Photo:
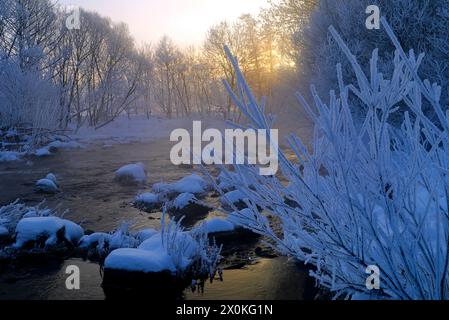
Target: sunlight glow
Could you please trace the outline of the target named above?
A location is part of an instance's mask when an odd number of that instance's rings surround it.
[[[218,0],[134,0],[130,1],[116,0],[59,0],[60,4],[79,6],[98,12],[102,15],[111,17],[115,21],[123,21],[129,25],[130,31],[138,43],[155,43],[165,34],[169,36],[180,45],[198,44],[203,40],[208,29],[213,25],[223,20],[231,21],[246,13],[257,14],[260,8],[267,6],[269,0],[228,0],[224,1]]]

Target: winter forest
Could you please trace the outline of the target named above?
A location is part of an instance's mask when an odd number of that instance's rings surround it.
[[[120,1],[0,0],[0,300],[88,300],[153,298],[171,301],[219,300],[449,300],[449,92],[449,0],[248,0],[247,6],[231,3],[220,6],[211,0],[136,1],[125,6]],[[177,150],[193,160],[173,161],[173,146],[187,135],[188,143]],[[260,167],[275,158],[278,169],[275,175],[261,175]],[[270,147],[270,157],[261,158],[261,145]],[[269,132],[262,141],[250,132]],[[201,123],[205,132],[196,132],[195,123]]]

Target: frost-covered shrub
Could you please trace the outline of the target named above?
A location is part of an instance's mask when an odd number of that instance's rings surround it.
[[[17,63],[9,60],[0,61],[0,128],[16,128],[23,137],[28,136],[27,146],[33,148],[43,144],[48,143],[48,135],[56,130],[59,124],[58,119],[59,114],[58,105],[57,90],[51,82],[43,78],[37,71],[31,70],[21,70]]]
[[[303,28],[298,35],[297,39],[298,43],[304,44],[304,49],[297,58],[303,74],[304,82],[315,84],[320,94],[326,94],[336,83],[335,65],[341,62],[343,78],[347,83],[354,82],[356,78],[349,62],[339,48],[337,43],[328,32],[328,28],[331,24],[347,42],[348,48],[357,56],[362,68],[368,67],[373,49],[378,48],[380,56],[378,61],[379,70],[390,77],[393,71],[393,58],[395,49],[383,30],[368,30],[364,24],[368,16],[365,12],[368,5],[377,5],[380,9],[381,14],[387,19],[400,40],[404,50],[414,49],[418,52],[426,52],[418,74],[424,79],[429,79],[433,82],[438,82],[443,88],[441,101],[444,106],[449,105],[449,71],[447,67],[449,60],[449,50],[447,46],[447,31],[449,27],[449,0],[441,0],[317,0],[318,4],[310,19],[308,28]],[[366,111],[363,104],[353,105],[352,109],[357,115],[362,117]],[[434,116],[431,104],[424,104],[424,111],[429,112],[429,116]],[[399,113],[391,120],[399,124],[402,120]]]
[[[317,279],[317,284],[328,289],[337,297],[355,298],[371,296],[398,299],[449,299],[449,214],[448,210],[449,180],[449,114],[444,114],[440,102],[441,87],[420,78],[417,72],[424,55],[417,56],[411,51],[406,55],[386,20],[382,18],[382,24],[396,49],[393,61],[394,70],[390,78],[379,73],[377,49],[372,54],[368,73],[364,72],[334,28],[329,29],[348,60],[356,76],[356,81],[348,86],[344,83],[340,66],[338,66],[338,91],[331,91],[329,100],[325,102],[312,86],[313,99],[317,113],[300,94],[299,99],[316,127],[310,148],[296,136],[289,136],[290,149],[296,156],[296,161],[292,161],[280,150],[279,157],[282,177],[289,182],[289,186],[278,177],[261,176],[255,166],[235,166],[233,178],[236,188],[248,196],[247,202],[255,214],[245,216],[245,226],[269,238],[280,252],[313,266],[311,275]],[[271,128],[274,119],[264,115],[264,101],[259,105],[246,84],[236,60],[227,52],[238,74],[238,96],[227,86],[235,103],[250,120],[254,128]],[[366,268],[372,264],[380,268],[380,290],[369,291],[366,286]],[[362,126],[358,126],[351,115],[350,92],[367,109]],[[405,103],[411,111],[404,113],[404,121],[398,129],[387,122],[399,103]],[[424,103],[431,105],[440,125],[436,125],[421,111]],[[265,213],[258,213],[254,204],[263,207]],[[276,232],[273,223],[280,224],[282,232]]]
[[[98,232],[83,236],[79,241],[78,246],[81,250],[85,250],[88,256],[92,260],[98,260],[102,264],[107,256],[113,251],[117,249],[130,248],[137,248],[142,243],[143,239],[141,234],[131,232],[130,227],[131,229],[132,223],[130,222],[122,222],[120,226],[115,230],[108,233]]]
[[[217,246],[214,242],[211,244],[208,238],[208,232],[201,228],[196,228],[187,233],[182,226],[182,219],[177,222],[171,219],[169,223],[162,223],[161,235],[162,245],[173,260],[177,270],[184,270],[187,268],[195,275],[208,274],[212,276],[215,272],[218,264],[221,258],[220,254],[222,247]],[[165,213],[161,219],[165,221]]]
[[[209,242],[207,231],[202,229],[185,230],[181,225],[182,219],[177,222],[173,220],[166,221],[165,211],[161,219],[161,230],[146,229],[134,233],[129,231],[130,223],[124,223],[115,233],[96,233],[83,237],[79,244],[80,248],[89,250],[89,255],[93,258],[99,259],[106,269],[148,273],[168,271],[177,276],[183,276],[206,277],[214,274],[220,259],[221,247]]]
[[[16,201],[8,205],[4,206],[0,208],[0,225],[8,230],[10,235],[13,235],[20,220],[24,218],[41,217],[46,217],[54,215],[54,212],[51,210],[43,207],[43,203],[40,204],[34,207],[29,207],[22,203],[18,199]]]
[[[11,247],[7,247],[8,255],[12,258],[14,254],[22,250],[33,249],[48,249],[63,243],[68,248],[73,248],[84,234],[83,228],[79,225],[71,221],[62,218],[64,212],[62,213],[49,209],[43,207],[43,202],[34,207],[29,207],[17,200],[14,202],[0,208],[0,230],[1,236],[6,238],[8,243],[14,243]],[[47,176],[54,176],[50,174]]]

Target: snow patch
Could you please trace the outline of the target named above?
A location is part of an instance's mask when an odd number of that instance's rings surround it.
[[[200,227],[201,228],[208,233],[217,233],[234,231],[235,229],[235,225],[231,222],[226,219],[220,218],[214,218],[204,221]]]
[[[157,193],[176,193],[180,194],[183,193],[200,194],[204,194],[210,189],[210,185],[206,182],[204,178],[196,174],[191,175],[183,178],[176,182],[172,183],[158,183],[153,186],[153,191]]]
[[[42,147],[44,148],[37,149],[34,154],[39,157],[44,157],[52,155],[52,154],[49,149],[48,147]]]
[[[106,269],[110,269],[134,272],[142,272],[146,273],[166,271],[175,272],[176,268],[170,256],[166,253],[161,251],[159,252],[128,248],[114,250],[106,259],[104,266]]]
[[[0,226],[0,237],[7,237],[9,234],[9,232],[7,228],[1,225]]]
[[[24,153],[17,152],[11,151],[0,151],[0,162],[8,162],[19,161],[24,154]]]
[[[79,241],[78,246],[81,248],[88,248],[96,244],[107,242],[109,242],[111,238],[111,234],[99,232],[98,233],[94,233],[89,235],[84,235]]]
[[[182,209],[189,205],[190,204],[199,202],[198,201],[198,199],[191,193],[181,193],[173,202],[173,206],[177,209]]]
[[[83,148],[83,145],[75,141],[64,141],[56,140],[52,142],[47,146],[48,148],[65,149],[69,150],[72,149],[76,149]]]
[[[59,188],[57,184],[56,178],[53,174],[49,174],[43,179],[41,179],[37,181],[35,186],[37,191],[47,193],[55,193],[59,192]]]
[[[122,167],[116,171],[115,176],[116,180],[120,181],[121,182],[130,182],[145,183],[147,179],[147,175],[145,171],[145,167],[143,163],[135,163],[137,164],[132,164],[126,165]]]
[[[135,198],[135,202],[145,205],[155,205],[159,203],[160,203],[159,196],[159,195],[152,193],[144,193],[139,195]]]
[[[158,231],[154,229],[145,229],[136,233],[135,237],[142,243],[143,242],[148,239],[152,237],[156,234],[158,233]]]
[[[42,236],[47,236],[46,245],[52,245],[56,244],[57,238],[57,233],[63,228],[65,228],[64,234],[66,239],[76,244],[84,234],[84,230],[78,225],[70,221],[56,217],[36,217],[32,218],[25,218],[19,221],[16,228],[16,242],[14,246],[19,248],[28,242],[36,240]]]

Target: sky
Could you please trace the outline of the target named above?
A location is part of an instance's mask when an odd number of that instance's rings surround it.
[[[131,33],[136,40],[137,44],[148,43],[155,43],[165,34],[181,45],[200,44],[204,38],[209,27],[223,20],[231,21],[246,13],[257,14],[260,8],[267,6],[268,0],[58,0],[64,5],[80,6],[90,10],[96,11],[102,15],[110,17],[114,21],[121,21],[127,23]]]

